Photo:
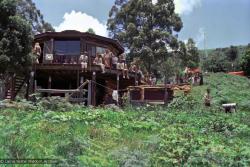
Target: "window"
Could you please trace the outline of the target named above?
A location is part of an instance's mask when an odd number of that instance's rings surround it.
[[[80,40],[64,40],[66,41],[60,40],[56,40],[54,43],[54,50],[56,55],[80,55]]]
[[[96,53],[100,54],[104,54],[106,49],[107,48],[100,47],[96,47]]]

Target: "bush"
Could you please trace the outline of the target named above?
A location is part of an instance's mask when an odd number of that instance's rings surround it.
[[[197,105],[199,102],[195,100],[192,96],[188,95],[181,95],[183,96],[175,97],[172,102],[169,103],[168,108],[172,110],[176,110],[175,109],[183,111],[190,110],[194,109]]]
[[[137,150],[130,150],[127,148],[122,148],[122,149],[112,152],[110,156],[115,160],[118,162],[118,166],[123,167],[148,167],[152,165],[150,165],[150,161],[148,155],[148,154],[145,153],[141,151]]]
[[[54,97],[49,97],[41,98],[37,103],[38,106],[42,109],[54,111],[64,112],[69,111],[72,109],[73,105],[66,100],[65,98],[53,96]]]

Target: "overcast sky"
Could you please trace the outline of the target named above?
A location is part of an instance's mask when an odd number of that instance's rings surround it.
[[[190,37],[194,39],[200,49],[204,49],[204,33],[206,38],[205,43],[206,48],[226,47],[232,45],[245,45],[250,43],[250,0],[175,0],[176,12],[179,13],[182,19],[184,26],[179,34],[179,38],[185,41]],[[107,36],[106,23],[110,9],[114,3],[114,0],[34,0],[34,1],[43,14],[46,21],[50,22],[55,27],[56,31],[60,31],[68,29],[73,29],[81,31],[85,31],[90,27],[94,29],[97,34]],[[154,4],[157,0],[153,0]]]

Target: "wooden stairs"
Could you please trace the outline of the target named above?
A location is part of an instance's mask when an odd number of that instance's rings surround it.
[[[19,75],[13,74],[15,75],[13,75],[9,77],[7,83],[6,81],[5,92],[5,99],[14,100],[17,95],[26,81],[26,77]]]

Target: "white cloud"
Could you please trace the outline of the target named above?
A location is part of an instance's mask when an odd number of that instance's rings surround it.
[[[201,42],[204,42],[205,36],[205,31],[203,27],[202,27],[200,28],[199,29],[199,30],[195,38],[195,41],[197,46],[203,43]]]
[[[62,23],[61,23],[57,26],[54,27],[57,32],[63,31],[66,30],[75,30],[83,32],[87,31],[90,28],[94,29],[94,30],[97,35],[106,36],[108,35],[105,23],[102,23],[97,19],[92,16],[85,13],[79,12],[77,12],[73,10],[71,13],[65,13],[63,19],[64,19]]]
[[[192,12],[193,10],[194,9],[200,6],[201,5],[201,1],[203,0],[174,0],[175,6],[175,12],[179,14],[188,14]],[[158,0],[152,0],[152,3],[155,4],[156,4]]]
[[[188,14],[192,12],[195,8],[200,7],[201,3],[202,0],[174,0],[175,6],[175,11],[180,14]]]

